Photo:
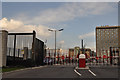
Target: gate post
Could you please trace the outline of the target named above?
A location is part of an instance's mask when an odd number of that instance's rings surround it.
[[[7,44],[8,32],[5,30],[1,30],[0,33],[0,67],[6,66],[7,52]]]
[[[120,48],[119,46],[118,53],[118,66],[120,66]]]
[[[112,66],[112,47],[110,47],[110,63]]]
[[[37,32],[33,31],[33,37],[32,50],[32,58],[35,62],[35,45],[36,37],[36,33]]]
[[[15,64],[15,58],[16,46],[16,35],[14,35],[14,48],[13,57],[13,61],[14,63],[12,64]]]

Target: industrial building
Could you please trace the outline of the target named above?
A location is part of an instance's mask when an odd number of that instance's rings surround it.
[[[119,49],[120,45],[120,26],[99,26],[101,27],[96,27],[96,53],[97,57],[102,58],[104,57],[102,56],[107,56],[105,57],[111,59],[107,61],[110,61],[111,64],[113,62],[112,58],[114,57],[118,58],[118,57],[120,54],[119,52],[120,48]]]

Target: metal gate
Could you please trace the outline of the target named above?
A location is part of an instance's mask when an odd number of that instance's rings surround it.
[[[7,49],[7,66],[13,66],[21,64],[19,65],[24,65],[28,62],[23,61],[26,60],[26,61],[31,59],[32,57],[32,45],[34,37],[33,38],[34,33],[35,32],[31,33],[8,33]]]
[[[95,52],[91,51],[90,50],[90,54],[88,57],[87,52],[86,50],[84,54],[86,55],[86,65],[91,66],[107,66],[116,65],[116,66],[120,64],[120,48],[118,47],[110,47],[110,49],[102,52],[101,55],[97,56],[97,54]],[[50,49],[48,48],[46,52],[46,56],[44,60],[44,64],[45,63],[48,65],[56,64],[63,65],[70,65],[68,64],[76,65],[77,67],[78,63],[78,59],[77,54],[76,56],[74,52],[74,55],[70,55],[68,50],[65,50],[67,51],[63,54],[60,53],[60,49],[57,49],[56,53],[57,52],[55,55],[55,51],[54,49]]]
[[[90,58],[87,59],[87,64],[90,65],[120,65],[120,47],[110,47],[110,49],[108,50],[103,50],[100,54],[99,56],[93,55],[93,53],[91,57],[90,55]]]
[[[120,47],[110,47],[110,57],[111,55],[110,59],[110,63],[116,65],[120,65]]]
[[[77,65],[77,57],[74,56],[76,55],[71,56],[69,55],[69,51],[67,50],[68,49],[64,50],[64,53],[62,49],[57,49],[56,51],[56,55],[55,53],[55,49],[48,49],[50,48],[46,49],[46,54],[44,59],[44,63],[47,65],[54,65],[52,64],[61,65]]]

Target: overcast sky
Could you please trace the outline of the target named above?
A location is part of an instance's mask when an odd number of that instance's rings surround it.
[[[2,18],[0,21],[2,22],[1,27],[2,25],[3,29],[6,29],[11,32],[31,32],[34,30],[36,30],[38,38],[44,41],[47,39],[47,46],[51,48],[54,48],[54,33],[48,31],[48,28],[57,29],[63,28],[65,29],[61,32],[57,32],[57,47],[63,46],[61,47],[64,48],[70,48],[81,45],[80,42],[81,39],[85,39],[84,40],[86,47],[90,48],[93,50],[95,50],[95,30],[96,26],[107,25],[111,26],[118,25],[118,3],[116,2],[7,2],[7,0],[4,2],[2,4]],[[96,1],[98,0],[93,0]]]

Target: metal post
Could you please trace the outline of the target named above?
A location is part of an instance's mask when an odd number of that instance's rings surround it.
[[[120,66],[120,46],[118,49],[118,66]]]
[[[108,51],[106,49],[107,61],[107,66],[108,64]]]
[[[69,54],[69,64],[70,62],[70,52]]]
[[[83,38],[82,40],[82,50],[83,48]]]
[[[33,31],[33,38],[32,51],[32,59],[35,60],[35,43],[36,37],[36,33],[37,32]]]
[[[62,29],[58,30],[54,29],[56,30],[48,29],[50,31],[55,31],[55,48],[54,59],[54,63],[56,63],[56,33],[57,31],[61,31],[65,29]]]
[[[16,35],[14,35],[14,49],[13,60],[15,63],[15,56],[16,44]]]
[[[55,31],[55,64],[56,62],[56,29]]]
[[[51,61],[50,56],[50,50],[49,48],[49,53],[48,62],[49,66],[51,63],[49,63],[50,59]]]
[[[9,57],[10,55],[11,47],[10,49],[9,47]]]
[[[19,57],[19,53],[20,49],[18,49],[18,59]]]
[[[114,63],[112,64],[115,64],[115,58],[116,60],[115,55],[115,51],[116,53],[115,48],[112,49],[114,49],[113,52],[114,53],[113,56]]]
[[[60,49],[58,49],[58,59],[57,64],[59,64],[59,55]]]
[[[95,62],[93,61],[94,59],[93,53],[91,50],[92,54],[92,64]]]
[[[84,50],[83,43],[83,38],[82,40],[82,54],[84,54]]]
[[[111,51],[112,47],[110,47],[110,63],[112,66],[112,49]]]

